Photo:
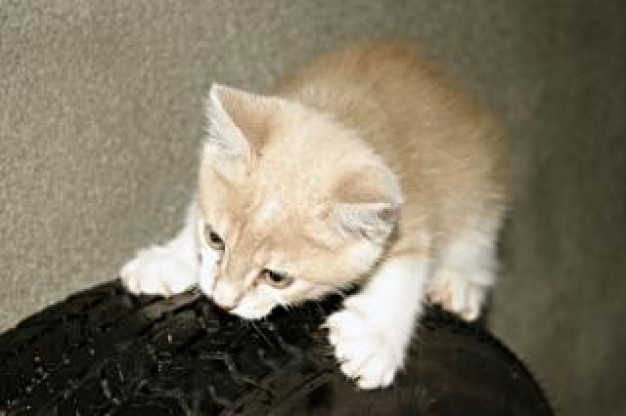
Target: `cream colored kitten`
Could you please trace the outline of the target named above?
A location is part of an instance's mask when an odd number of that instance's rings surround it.
[[[494,248],[506,201],[505,165],[500,132],[491,117],[443,78],[437,69],[401,44],[367,43],[321,57],[279,85],[272,95],[262,96],[219,85],[211,87],[208,102],[209,127],[202,154],[197,195],[189,209],[187,223],[176,239],[142,251],[120,271],[124,282],[131,292],[167,295],[177,294],[196,284],[222,308],[247,319],[262,318],[278,305],[289,305],[324,296],[356,282],[367,282],[361,292],[345,300],[344,309],[330,316],[326,324],[342,371],[364,389],[388,386],[400,368],[427,294],[431,300],[469,320],[478,317],[487,289],[494,283],[496,262]]]

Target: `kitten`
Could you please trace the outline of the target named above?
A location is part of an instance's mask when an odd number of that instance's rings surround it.
[[[319,298],[358,282],[365,282],[363,290],[345,300],[343,309],[330,316],[325,325],[342,371],[364,389],[388,386],[401,366],[426,297],[470,321],[478,316],[487,290],[495,281],[495,244],[507,198],[505,161],[501,134],[493,118],[450,84],[433,65],[423,60],[408,47],[398,43],[366,43],[321,57],[279,84],[272,95],[260,96],[217,84],[210,89],[207,106],[209,126],[203,148],[197,193],[189,209],[186,223],[179,235],[164,245],[144,249],[120,270],[123,282],[132,293],[174,295],[196,285],[220,307],[247,320],[264,317],[274,308]]]

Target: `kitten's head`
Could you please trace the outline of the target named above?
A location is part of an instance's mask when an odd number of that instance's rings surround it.
[[[285,306],[320,297],[362,279],[379,259],[399,217],[401,194],[397,179],[378,157],[351,131],[325,114],[281,98],[260,96],[217,85],[210,90],[208,105],[209,128],[203,151],[199,179],[198,202],[199,210],[198,233],[204,272],[199,287],[219,305],[244,318],[253,319],[265,316],[277,305]]]

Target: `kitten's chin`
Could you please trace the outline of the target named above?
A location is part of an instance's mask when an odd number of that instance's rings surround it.
[[[239,317],[246,320],[257,320],[261,319],[265,317],[272,311],[273,307],[266,308],[262,309],[263,308],[254,308],[247,305],[240,305],[230,311],[230,313]]]

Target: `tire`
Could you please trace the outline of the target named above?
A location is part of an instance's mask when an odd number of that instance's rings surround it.
[[[219,310],[197,293],[188,293],[168,299],[147,296],[135,297],[125,292],[117,280],[77,294],[34,315],[0,336],[0,415],[312,415],[551,415],[552,411],[541,390],[523,364],[505,347],[481,328],[463,323],[439,310],[431,309],[421,322],[406,368],[390,389],[360,393],[339,371],[320,325],[326,315],[338,306],[337,298],[288,311],[277,310],[266,320],[253,323],[242,321]]]

